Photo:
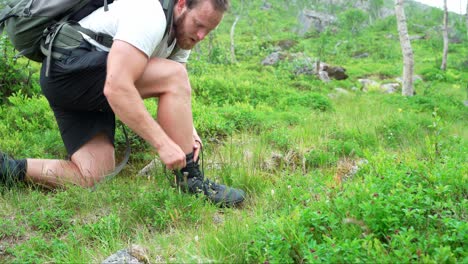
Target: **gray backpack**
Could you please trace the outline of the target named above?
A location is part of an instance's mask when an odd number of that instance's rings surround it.
[[[42,62],[46,55],[51,58],[55,35],[61,30],[64,25],[73,25],[75,28],[80,26],[77,22],[91,13],[95,10],[102,7],[107,11],[108,5],[114,0],[0,0],[4,7],[0,12],[0,33],[5,30],[12,44],[19,52],[18,56],[22,55],[30,59],[38,62]],[[97,34],[89,30],[80,27],[80,31],[85,33],[98,42],[109,48],[112,43],[112,38],[104,34]],[[172,22],[172,16],[174,0],[160,0],[163,7],[167,22],[166,33]],[[46,37],[50,37],[48,48],[41,47],[44,42]]]

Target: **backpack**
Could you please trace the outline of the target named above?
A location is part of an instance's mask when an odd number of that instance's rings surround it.
[[[44,53],[44,49],[41,44],[47,36],[53,35],[61,29],[63,25],[68,24],[80,25],[77,22],[99,8],[103,7],[107,12],[108,6],[114,0],[7,0],[4,8],[0,12],[0,34],[4,29],[15,49],[19,51],[18,57],[23,55],[33,61],[42,62],[46,56]],[[172,16],[174,0],[160,0],[162,6],[166,17],[166,34],[172,22]],[[98,42],[109,48],[112,43],[112,38],[104,34],[96,34],[92,31],[81,28],[79,29],[83,31]],[[47,57],[51,57],[54,35],[48,50]]]

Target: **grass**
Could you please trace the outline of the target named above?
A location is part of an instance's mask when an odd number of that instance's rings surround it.
[[[466,41],[451,48],[448,72],[438,71],[439,42],[435,36],[413,43],[417,61],[416,73],[424,79],[416,83],[417,96],[410,98],[376,92],[361,93],[357,79],[364,77],[383,78],[382,82],[391,82],[401,73],[401,57],[397,40],[386,36],[395,33],[394,20],[388,19],[361,30],[351,41],[340,44],[338,53],[333,50],[337,43],[350,38],[348,33],[339,31],[324,38],[312,33],[304,38],[292,37],[299,43],[290,50],[313,56],[326,44],[321,57],[330,64],[346,66],[350,80],[321,83],[313,76],[295,76],[292,72],[299,63],[289,60],[275,66],[265,67],[258,65],[280,40],[289,38],[291,32],[275,30],[294,24],[292,18],[281,16],[280,2],[273,13],[262,18],[263,11],[251,10],[252,16],[239,21],[238,64],[228,60],[229,23],[221,25],[217,32],[212,53],[205,44],[200,47],[201,58],[190,63],[195,123],[204,141],[204,169],[208,177],[246,190],[248,196],[242,208],[218,208],[202,199],[185,194],[172,187],[160,167],[147,176],[137,176],[137,172],[154,158],[155,152],[134,134],[130,134],[133,150],[130,162],[121,174],[91,190],[74,187],[50,191],[29,185],[0,189],[0,263],[91,263],[100,262],[113,253],[132,244],[138,244],[146,248],[151,262],[278,263],[320,263],[341,262],[398,263],[405,262],[440,263],[467,262],[467,153],[467,113],[465,105],[468,76],[462,66],[467,53]],[[17,157],[64,157],[65,153],[47,101],[40,95],[31,97],[19,91],[0,106],[0,149]],[[329,96],[338,87],[351,91],[348,95]],[[122,133],[117,131],[118,156],[124,141]],[[269,26],[263,39],[260,27],[249,27],[256,23]],[[371,56],[365,59],[352,58],[354,54],[366,52]],[[156,112],[156,102],[150,101],[145,103],[151,112]],[[349,173],[357,163],[360,169],[354,174]],[[294,13],[292,4],[285,13]],[[250,5],[257,7],[261,3],[253,1]],[[414,17],[415,23],[419,23],[423,18]],[[234,21],[230,14],[226,21]]]

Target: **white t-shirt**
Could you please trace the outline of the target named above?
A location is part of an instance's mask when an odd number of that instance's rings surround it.
[[[156,0],[117,0],[109,5],[109,9],[106,13],[103,8],[98,9],[80,21],[80,25],[93,31],[99,33],[104,33],[112,36],[114,40],[119,40],[127,42],[142,51],[149,57],[167,58],[182,63],[186,63],[190,54],[190,50],[186,50],[178,49],[171,57],[171,54],[176,46],[176,39],[172,43],[168,43],[169,34],[164,35],[166,27],[166,18],[160,2]],[[109,51],[109,48],[103,46],[82,33],[85,39],[100,50]]]

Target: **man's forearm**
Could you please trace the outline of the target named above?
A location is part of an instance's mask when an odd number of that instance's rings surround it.
[[[104,90],[108,101],[111,107],[118,118],[137,134],[145,140],[152,146],[159,149],[165,140],[169,140],[168,136],[150,114],[147,110],[139,94],[134,85],[127,85],[125,88],[124,85],[116,85],[110,88],[110,84],[107,84]]]

